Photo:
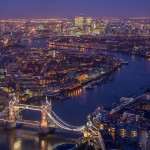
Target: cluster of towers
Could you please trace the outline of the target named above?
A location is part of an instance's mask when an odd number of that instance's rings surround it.
[[[86,35],[95,34],[100,34],[104,32],[105,24],[105,23],[97,21],[92,21],[94,20],[90,17],[84,18],[83,15],[79,15],[81,16],[75,17],[75,34],[78,35],[83,35],[88,34]]]

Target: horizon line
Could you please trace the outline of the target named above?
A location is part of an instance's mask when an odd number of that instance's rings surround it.
[[[0,20],[23,20],[38,19],[42,19],[40,20],[49,19],[73,19],[77,17],[77,16],[73,17],[50,17],[42,18],[44,17],[36,18],[38,17],[33,18],[35,17],[31,18],[27,18],[29,17],[24,18],[20,17],[20,18],[15,17],[17,18],[11,17],[13,18],[9,17],[11,18],[5,17],[7,18],[1,18],[0,16]],[[137,17],[139,16],[135,17],[114,17],[116,16],[112,17],[96,17],[88,16],[84,16],[82,17],[89,18],[87,17],[98,19],[150,19],[150,16],[141,16]]]

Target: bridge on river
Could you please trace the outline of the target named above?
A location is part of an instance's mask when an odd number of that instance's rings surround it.
[[[18,102],[16,98],[13,98],[10,102],[9,100],[9,105],[4,111],[0,113],[0,123],[3,123],[3,125],[5,128],[6,129],[10,129],[17,128],[19,124],[20,125],[29,125],[36,126],[40,135],[46,135],[54,132],[56,128],[57,129],[60,129],[73,132],[77,132],[83,134],[85,138],[88,138],[92,136],[96,136],[97,137],[97,141],[99,148],[100,149],[105,150],[105,145],[102,136],[100,132],[94,125],[90,124],[91,125],[75,126],[71,125],[62,120],[60,117],[58,117],[52,109],[52,104],[50,100],[50,102],[46,99],[45,103],[41,106],[37,106],[22,104]],[[24,120],[21,115],[20,115],[23,110],[26,110],[39,111],[41,115],[41,121]]]
[[[110,115],[114,114],[118,112],[122,109],[126,107],[131,108],[135,107],[141,104],[142,103],[150,104],[150,94],[145,94],[141,95],[135,98],[125,98],[124,97],[125,101],[113,108],[112,109],[110,112]]]

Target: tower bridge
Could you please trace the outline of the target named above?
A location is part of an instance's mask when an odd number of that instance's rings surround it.
[[[60,129],[73,132],[77,132],[83,134],[85,138],[97,137],[97,142],[100,148],[100,149],[105,150],[104,142],[102,138],[101,134],[97,128],[90,124],[91,125],[75,126],[71,125],[62,120],[60,117],[58,117],[52,109],[52,105],[51,101],[49,102],[46,98],[46,102],[41,106],[26,105],[24,104],[19,103],[15,97],[13,100],[9,101],[9,106],[2,112],[0,112],[0,123],[3,123],[4,128],[9,130],[10,129],[17,128],[19,124],[20,125],[29,125],[36,126],[38,129],[39,135],[46,135],[54,132],[56,128],[57,129]],[[39,111],[41,115],[41,119],[40,121],[24,120],[20,114],[23,110],[26,110]]]

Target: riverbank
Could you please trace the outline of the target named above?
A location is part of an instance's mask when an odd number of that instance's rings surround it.
[[[44,94],[41,98],[41,101],[44,102],[44,100],[45,96],[46,96],[53,101],[64,100],[62,101],[72,98],[71,93],[73,93],[83,88],[83,87],[87,87],[89,84],[101,86],[108,82],[112,81],[112,77],[110,80],[111,75],[117,71],[118,69],[118,67],[120,68],[122,66],[118,66],[113,68],[106,72],[102,74],[100,74],[93,79],[91,79],[80,84],[80,85],[73,88],[69,90],[70,89],[65,90],[61,90],[60,92],[48,94]],[[38,99],[33,97],[31,98],[28,100],[27,99],[25,103],[35,103],[37,101],[41,103],[39,100],[36,100]]]

